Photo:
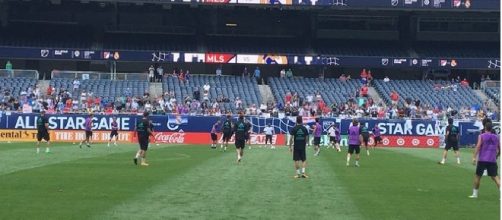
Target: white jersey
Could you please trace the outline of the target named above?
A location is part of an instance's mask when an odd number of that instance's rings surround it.
[[[264,129],[264,133],[267,135],[273,135],[274,131],[274,128],[272,127],[265,127]]]
[[[334,127],[330,127],[328,131],[330,137],[336,137],[336,129]]]

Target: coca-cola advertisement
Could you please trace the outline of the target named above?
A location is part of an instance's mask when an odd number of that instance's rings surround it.
[[[185,142],[185,137],[186,133],[177,132],[173,133],[159,132],[153,134],[154,140],[152,140],[156,143],[160,143],[177,144],[184,144]]]

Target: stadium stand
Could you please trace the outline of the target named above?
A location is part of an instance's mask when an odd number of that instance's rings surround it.
[[[21,95],[21,92],[26,92],[31,87],[33,90],[37,82],[37,80],[33,78],[26,78],[22,77],[10,78],[0,77],[0,91],[4,91],[4,93],[7,89],[12,97],[16,98]]]
[[[280,78],[272,77],[268,79],[274,97],[278,103],[285,104],[285,96],[287,92],[296,93],[305,101],[308,95],[314,95],[319,92],[324,102],[329,105],[336,103],[344,103],[355,96],[356,91],[358,91],[361,85],[360,85],[359,81],[355,80],[342,81],[337,79],[326,79],[322,80],[314,78]]]
[[[488,87],[490,88],[486,88],[484,91],[488,97],[492,99],[498,106],[500,102],[500,88],[494,87]]]
[[[412,80],[393,80],[385,83],[383,80],[375,80],[375,88],[379,94],[387,104],[391,103],[390,95],[392,91],[396,91],[400,95],[398,105],[405,105],[405,99],[410,98],[414,101],[416,100],[420,100],[422,104],[429,105],[432,107],[436,107],[440,106],[444,108],[450,107],[456,109],[474,106],[472,105],[482,106],[482,100],[474,93],[470,87],[463,87],[459,85],[453,85],[448,81],[434,81]]]
[[[109,80],[82,80],[78,92],[72,92],[72,95],[74,98],[79,97],[81,91],[85,90],[90,91],[97,97],[97,96],[101,97],[105,100],[111,101],[120,96],[127,96],[132,97],[143,96],[144,92],[149,90],[149,84],[147,81],[133,80],[117,80],[113,81]],[[50,84],[52,86],[57,89],[64,89],[68,91],[73,91],[73,80],[67,79],[53,79]]]
[[[188,82],[183,82],[177,78],[173,77],[169,77],[164,80],[163,87],[164,94],[173,91],[177,100],[185,100],[186,97],[192,97],[194,91],[199,89],[200,93],[201,101],[203,101],[203,87],[207,82],[210,86],[208,99],[210,103],[214,103],[219,96],[224,96],[232,101],[239,97],[242,101],[242,105],[244,108],[254,104],[258,107],[262,102],[259,90],[255,79],[253,78],[230,76],[219,76],[221,77],[205,75],[193,75]],[[219,108],[225,111],[230,111],[236,113],[237,109],[234,103],[227,102],[229,103],[221,103]]]

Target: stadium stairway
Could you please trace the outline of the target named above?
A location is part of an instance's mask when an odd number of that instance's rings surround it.
[[[488,105],[487,107],[492,109],[496,108],[497,105],[493,102],[493,100],[486,95],[483,91],[484,90],[473,90],[476,95],[483,101],[483,103],[488,100]]]
[[[374,99],[372,100],[376,103],[378,103],[383,100],[382,99],[379,94],[374,87],[369,87],[368,91],[368,95]]]
[[[150,96],[153,97],[157,97],[162,95],[163,93],[163,88],[162,83],[150,83],[149,92],[150,90]]]
[[[258,87],[260,92],[261,98],[262,96],[263,103],[274,102],[274,97],[272,93],[271,88],[267,85],[258,85]]]
[[[46,92],[47,94],[47,89],[50,83],[50,80],[39,80],[38,83],[39,89],[40,87],[41,94],[46,95],[47,95]]]

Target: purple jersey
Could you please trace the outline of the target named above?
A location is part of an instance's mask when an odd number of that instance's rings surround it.
[[[360,133],[360,128],[357,126],[350,126],[349,131],[349,137],[348,144],[351,145],[360,145],[360,141],[359,137]]]
[[[113,130],[115,131],[118,130],[118,123],[115,121],[114,120],[111,124],[112,131]]]
[[[89,118],[86,118],[84,126],[85,126],[85,131],[91,131],[92,129],[92,118],[88,117]]]
[[[480,148],[478,161],[489,162],[497,162],[497,158],[499,143],[499,139],[497,135],[492,133],[484,133],[480,135],[481,141],[481,146]]]
[[[217,133],[219,129],[219,125],[218,124],[214,124],[212,127],[211,132],[213,134]]]
[[[316,123],[315,126],[314,133],[314,137],[321,137],[322,128],[321,127],[320,123]]]
[[[380,129],[378,127],[374,127],[372,130],[373,133],[375,137],[380,137],[381,135]]]
[[[341,140],[341,134],[339,128],[335,128],[335,136],[337,140]]]

